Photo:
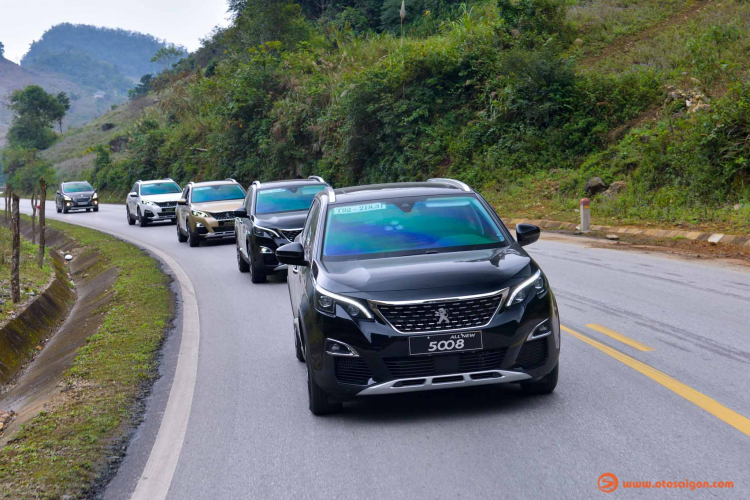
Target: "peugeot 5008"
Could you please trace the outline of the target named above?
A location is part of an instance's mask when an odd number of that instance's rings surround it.
[[[263,183],[254,181],[248,190],[244,205],[235,211],[235,229],[238,267],[240,272],[249,272],[253,283],[264,283],[268,275],[287,270],[286,266],[279,264],[274,253],[278,247],[293,241],[301,232],[311,204],[316,194],[327,186],[324,180],[317,176],[311,176],[307,179],[291,180]]]
[[[344,401],[364,396],[518,382],[527,394],[551,393],[557,385],[560,342],[558,308],[544,273],[522,247],[538,240],[540,230],[535,226],[518,224],[515,241],[488,203],[465,184],[451,179],[432,179],[428,182],[375,185],[322,191],[315,198],[299,240],[277,249],[278,260],[289,265],[288,286],[293,310],[296,356],[307,364],[309,408],[316,415],[340,411]]]

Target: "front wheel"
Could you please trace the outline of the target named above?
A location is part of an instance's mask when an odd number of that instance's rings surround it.
[[[177,238],[180,243],[185,243],[188,239],[188,237],[183,234],[180,228],[180,226],[178,222],[176,225],[177,234]]]
[[[342,412],[343,404],[339,402],[335,403],[330,402],[328,394],[319,387],[312,376],[312,370],[308,359],[307,364],[308,392],[309,398],[309,408],[312,413],[317,416]]]
[[[86,209],[86,212],[90,212],[92,210],[90,209]]]
[[[547,375],[538,380],[527,382],[522,382],[520,385],[524,393],[528,395],[536,395],[551,394],[555,389],[558,381],[559,361],[554,369]]]
[[[64,206],[62,210],[63,213],[65,214],[69,213],[69,210],[67,206]]]
[[[97,206],[98,207],[94,207],[93,210],[94,212],[98,212],[99,211],[99,207]]]
[[[62,212],[62,210],[58,204],[56,202],[56,211],[58,214]]]
[[[190,247],[198,247],[200,243],[199,237],[188,225],[188,242]]]
[[[126,215],[127,221],[129,225],[134,225],[135,223],[135,221],[131,215],[129,211],[129,207],[126,206]]]
[[[238,244],[236,248],[238,268],[241,273],[245,273],[249,272],[250,268],[249,264],[248,264],[242,256],[242,254],[239,246]]]
[[[137,210],[137,216],[140,228],[141,227],[146,227],[148,224],[148,219],[142,215],[142,214],[139,207]]]
[[[253,253],[248,244],[248,250],[249,266],[251,274],[251,282],[256,284],[260,283],[264,283],[267,281],[267,277],[263,270],[259,269],[260,266],[256,263],[253,257]]]

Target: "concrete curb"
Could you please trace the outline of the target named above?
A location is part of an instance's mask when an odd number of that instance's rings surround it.
[[[719,233],[714,233],[691,231],[671,230],[608,226],[596,225],[592,225],[590,230],[594,231],[618,234],[644,235],[656,238],[682,238],[695,241],[706,241],[716,244],[728,244],[746,247],[750,247],[750,235],[734,235]],[[505,224],[511,226],[520,223],[524,223],[533,224],[545,229],[577,231],[577,224],[556,221],[523,219],[502,219]]]

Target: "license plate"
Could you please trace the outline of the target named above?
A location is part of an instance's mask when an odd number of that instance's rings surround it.
[[[162,212],[166,214],[173,214],[175,213],[175,209],[164,209]]]
[[[469,332],[438,334],[426,336],[410,337],[409,342],[410,355],[422,355],[446,353],[483,349],[482,336],[482,331]]]
[[[77,205],[84,205],[84,206],[89,204],[89,202],[77,202]]]
[[[234,221],[222,221],[218,224],[221,226],[234,226]]]

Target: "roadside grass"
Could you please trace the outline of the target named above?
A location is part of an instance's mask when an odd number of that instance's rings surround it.
[[[710,206],[703,204],[686,204],[671,191],[663,191],[655,193],[643,192],[632,188],[610,199],[600,195],[591,198],[591,222],[596,225],[625,226],[708,231],[732,234],[750,234],[750,199],[734,205]],[[553,173],[542,172],[517,179],[504,185],[486,186],[481,192],[501,217],[535,219],[580,223],[580,213],[576,211],[579,207],[580,199],[587,196],[582,190],[589,176],[576,170],[565,170]]]
[[[58,498],[66,494],[77,498],[91,493],[91,487],[106,465],[106,456],[119,453],[110,449],[126,434],[134,406],[146,383],[155,378],[158,351],[171,315],[172,298],[168,288],[168,278],[161,270],[158,262],[136,247],[99,232],[50,220],[49,226],[65,232],[85,247],[98,250],[104,258],[89,273],[94,274],[115,267],[118,271],[111,298],[97,313],[104,313],[104,322],[96,333],[89,337],[65,375],[63,391],[53,399],[52,404],[21,429],[0,452],[0,496],[7,498]]]
[[[21,303],[22,304],[33,295],[38,295],[53,276],[53,270],[48,258],[45,258],[41,270],[37,264],[37,246],[21,237],[20,266]],[[9,317],[18,308],[11,300],[10,275],[12,256],[12,231],[0,225],[0,323]],[[4,217],[4,212],[0,210],[0,217]]]

